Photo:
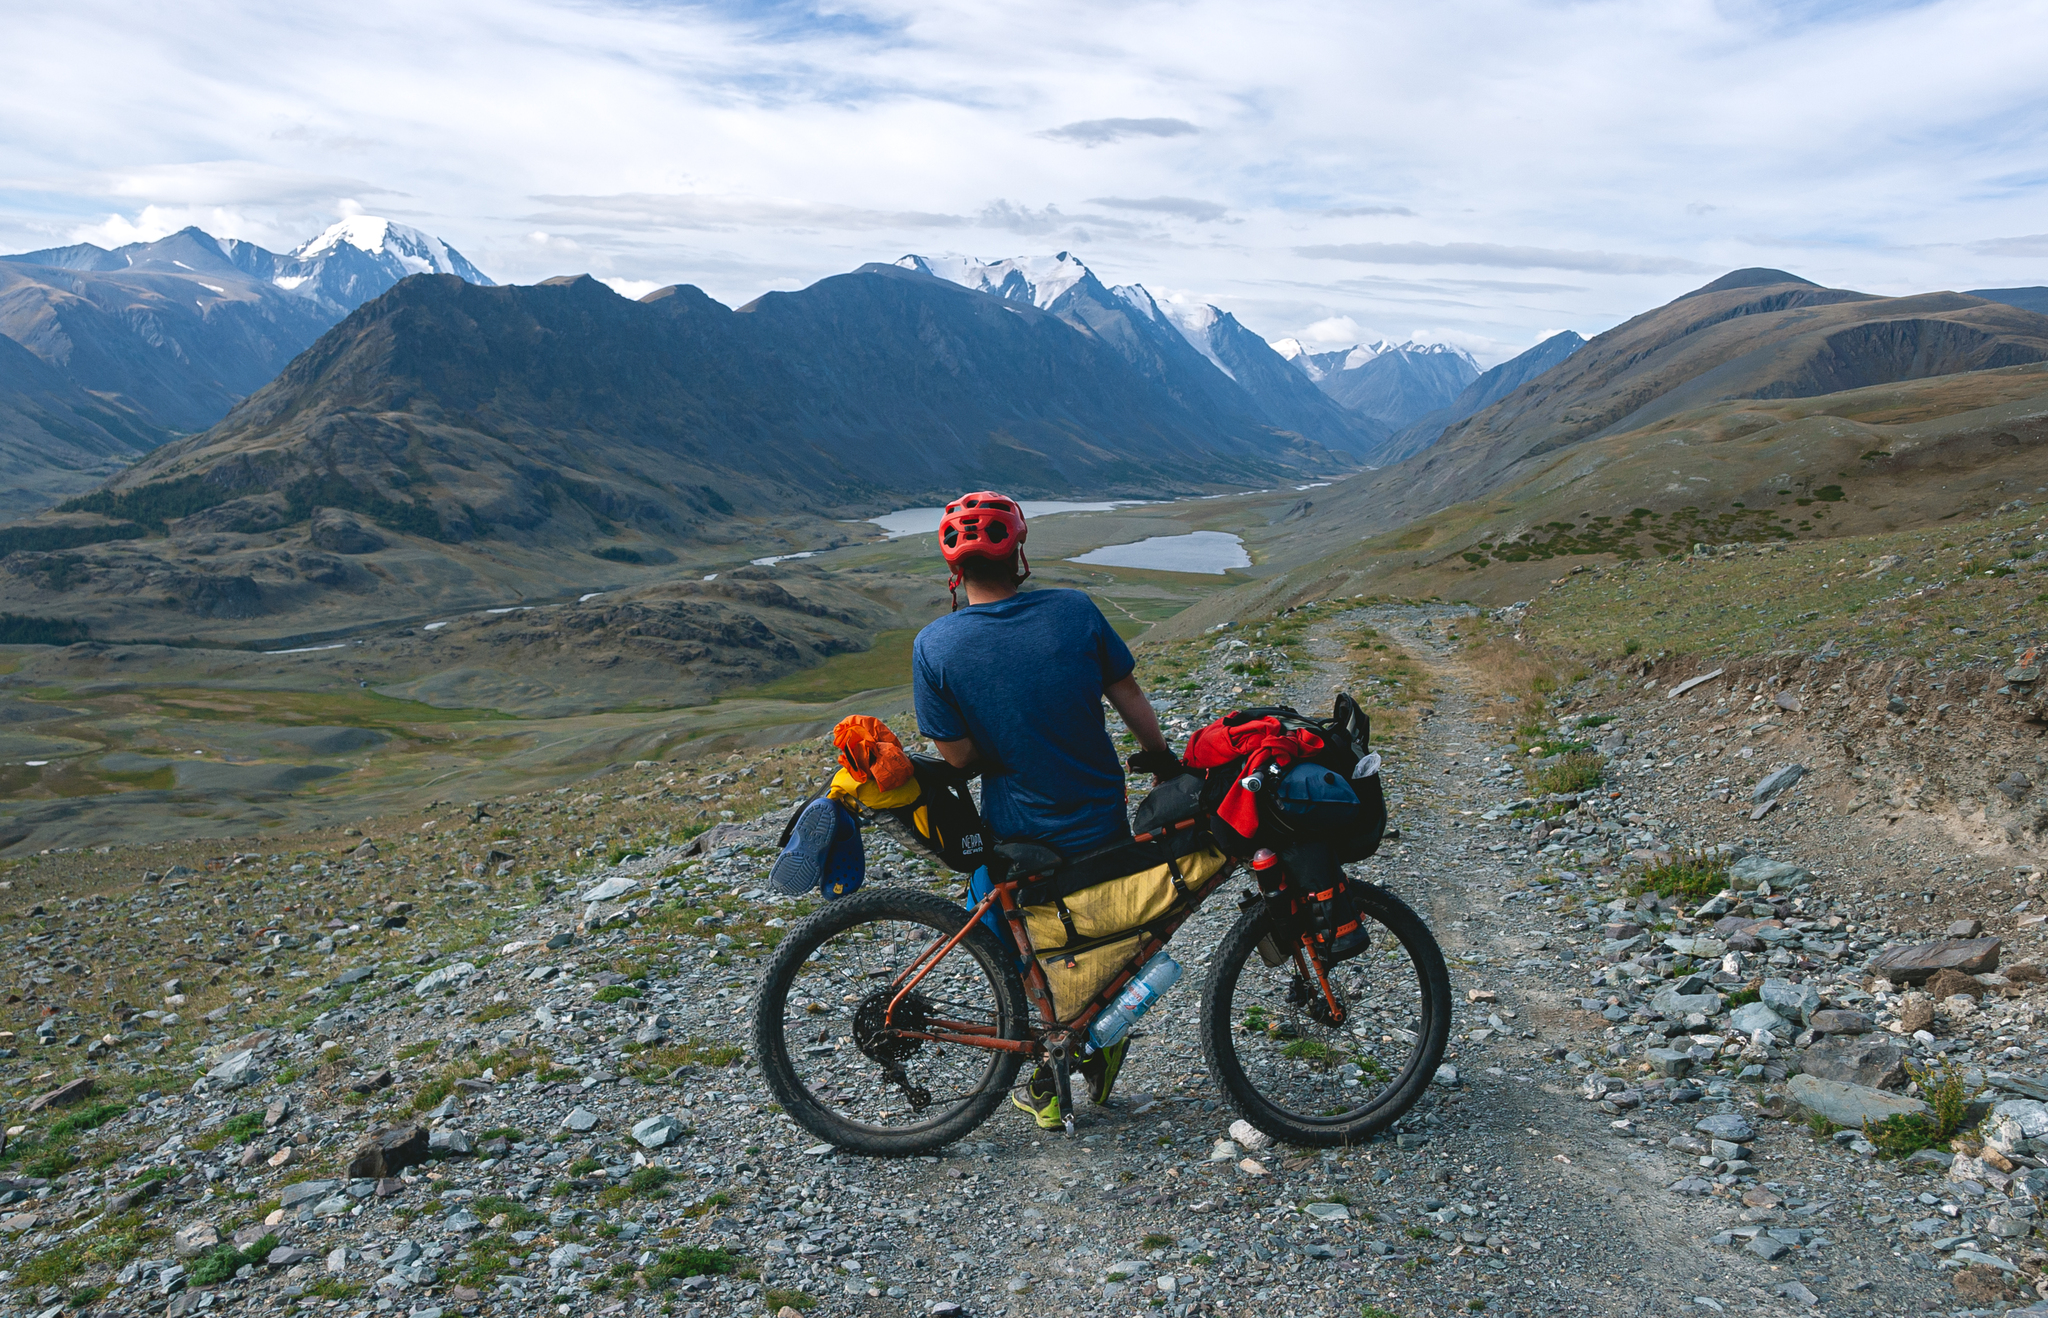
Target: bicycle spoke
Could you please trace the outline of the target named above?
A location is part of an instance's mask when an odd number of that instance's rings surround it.
[[[938,1120],[985,1090],[996,1056],[990,1050],[913,1036],[934,1019],[991,1029],[999,1023],[999,1002],[986,972],[972,956],[957,948],[934,965],[907,992],[897,982],[945,932],[905,921],[860,924],[825,939],[812,954],[788,996],[783,1025],[797,1082],[821,1105],[846,1120],[881,1128]],[[887,1009],[901,995],[892,1016]]]
[[[1342,1012],[1341,1020],[1332,1012],[1320,986],[1293,959],[1271,968],[1256,954],[1247,958],[1234,993],[1231,1040],[1248,1082],[1266,1101],[1298,1120],[1321,1121],[1343,1120],[1374,1107],[1385,1098],[1419,1046],[1424,1017],[1420,980],[1403,947],[1386,931],[1376,927],[1372,950],[1327,969],[1328,986]]]

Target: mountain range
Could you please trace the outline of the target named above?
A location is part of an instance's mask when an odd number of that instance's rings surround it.
[[[1389,437],[1430,412],[1447,407],[1480,373],[1476,363],[1464,350],[1445,344],[1379,342],[1319,353],[1310,351],[1297,340],[1284,339],[1274,348],[1318,389],[1349,410],[1368,417],[1385,428]],[[1382,455],[1376,450],[1372,459],[1379,461]]]
[[[1566,330],[1548,336],[1530,349],[1478,375],[1448,405],[1424,414],[1391,438],[1373,454],[1374,465],[1391,465],[1415,454],[1436,441],[1449,426],[1488,407],[1516,389],[1544,374],[1588,342],[1574,331]]]
[[[895,265],[1011,302],[1031,305],[1106,343],[1142,374],[1184,402],[1233,420],[1295,433],[1309,441],[1363,458],[1391,433],[1382,425],[1353,413],[1308,385],[1266,342],[1216,306],[1158,302],[1142,285],[1106,286],[1078,259],[1063,251],[1051,257],[1026,257],[986,262],[958,256],[903,256]]]
[[[804,516],[806,537],[832,527],[824,518],[941,501],[967,487],[994,485],[1020,496],[1161,496],[1346,474],[1354,463],[1256,414],[1241,390],[1177,335],[1164,340],[1122,299],[1060,314],[898,265],[878,264],[730,309],[686,285],[630,301],[586,275],[515,287],[483,287],[441,274],[409,278],[352,313],[210,431],[160,447],[98,490],[0,532],[0,550],[17,550],[0,582],[0,608],[84,618],[101,634],[163,634],[203,617],[216,634],[303,633],[321,619],[399,614],[559,589],[568,558],[646,564],[730,557],[730,543]]]
[[[1570,503],[1544,512],[1558,527],[1592,516],[1621,519],[1635,507],[1659,515],[1705,515],[1711,499],[1725,497],[1719,540],[1779,502],[1816,501],[1807,488],[1878,473],[1888,455],[1884,443],[1867,443],[1841,463],[1835,450],[1859,441],[1861,425],[1928,421],[1985,407],[1985,435],[1961,423],[1949,430],[1960,472],[2034,452],[2039,426],[2001,412],[2014,386],[2001,371],[2048,360],[2048,315],[1954,291],[1893,298],[1824,287],[1780,270],[1743,268],[1606,331],[1488,406],[1447,426],[1440,437],[1404,460],[1343,483],[1318,500],[1314,522],[1299,525],[1290,555],[1300,562],[1442,514],[1461,525],[1507,520],[1490,534],[1520,536],[1527,515],[1501,496],[1520,489]],[[1742,401],[1837,398],[1857,424],[1782,420],[1782,411],[1743,410]],[[1936,379],[1949,382],[1911,407],[1887,405],[1873,387]],[[1628,480],[1592,479],[1612,466]],[[1931,448],[1915,461],[1932,461],[1951,449]],[[1824,417],[1836,414],[1817,403],[1805,410]]]
[[[490,281],[456,250],[415,228],[359,215],[342,221],[288,254],[279,254],[240,240],[216,238],[197,228],[111,250],[83,244],[0,257],[0,335],[27,350],[53,373],[36,379],[34,398],[9,390],[0,396],[0,467],[12,475],[0,512],[19,515],[96,484],[106,471],[174,436],[203,430],[264,384],[347,313],[412,274],[437,271],[488,286]],[[78,460],[82,442],[99,465]]]

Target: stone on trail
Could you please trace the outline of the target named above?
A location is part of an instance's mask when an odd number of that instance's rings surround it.
[[[1859,1130],[1869,1121],[1881,1121],[1893,1116],[1911,1114],[1931,1115],[1933,1109],[1920,1100],[1860,1085],[1822,1079],[1806,1073],[1792,1078],[1787,1087],[1787,1095],[1802,1107],[1839,1127]]]
[[[189,1258],[216,1247],[220,1241],[218,1229],[210,1222],[201,1221],[190,1224],[176,1232],[173,1238],[173,1250],[180,1258]]]
[[[600,1123],[600,1117],[579,1105],[563,1118],[561,1126],[576,1133],[585,1133],[595,1128]]]
[[[337,1188],[340,1183],[332,1180],[320,1180],[295,1183],[284,1187],[280,1193],[280,1207],[289,1211],[303,1203],[311,1202],[327,1195]]]
[[[1720,994],[1713,992],[1689,995],[1678,993],[1675,986],[1668,986],[1651,996],[1651,1006],[1669,1019],[1680,1020],[1694,1013],[1710,1017],[1720,1013],[1724,1000]]]
[[[1272,1145],[1272,1137],[1245,1120],[1240,1119],[1233,1122],[1229,1129],[1229,1137],[1245,1152],[1254,1152]]]
[[[1870,1033],[1876,1028],[1874,1020],[1864,1013],[1841,1009],[1826,1009],[1812,1013],[1807,1022],[1813,1030],[1822,1035],[1856,1035]]]
[[[1675,1079],[1683,1078],[1691,1072],[1693,1061],[1690,1053],[1668,1048],[1655,1048],[1648,1051],[1647,1059],[1658,1074]]]
[[[1321,1221],[1330,1222],[1348,1220],[1350,1215],[1347,1207],[1343,1203],[1329,1202],[1314,1202],[1304,1205],[1303,1210],[1306,1214]]]
[[[1886,1090],[1902,1089],[1908,1081],[1905,1051],[1882,1037],[1873,1038],[1843,1035],[1825,1039],[1805,1051],[1800,1058],[1801,1071],[1815,1078]],[[1821,1012],[1820,1017],[1837,1013]]]
[[[1982,973],[1996,969],[2003,940],[1994,937],[1969,940],[1951,940],[1889,948],[1875,956],[1869,964],[1869,973],[1890,979],[1895,983],[1922,983],[1944,969],[1952,969],[1972,974]]]
[[[1766,978],[1760,988],[1760,1001],[1788,1020],[1806,1022],[1820,1006],[1821,996],[1817,988],[1809,983],[1795,984],[1783,978]]]
[[[1236,1160],[1240,1153],[1239,1147],[1233,1140],[1222,1139],[1214,1142],[1209,1157],[1210,1162],[1227,1162]]]
[[[645,1118],[633,1125],[631,1134],[635,1141],[646,1148],[657,1149],[665,1146],[680,1136],[683,1126],[679,1119],[671,1115],[664,1114]]]
[[[414,987],[415,995],[423,996],[440,989],[456,987],[469,976],[476,973],[477,968],[469,962],[457,962],[434,971],[423,977]]]
[[[1752,1002],[1736,1009],[1730,1015],[1731,1026],[1747,1036],[1761,1029],[1776,1034],[1786,1034],[1792,1031],[1792,1025],[1762,1002]]]
[[[619,875],[607,879],[578,897],[578,901],[585,903],[611,901],[639,886],[639,879],[627,876]]]
[[[1997,1102],[1981,1127],[1985,1144],[2003,1154],[2009,1155],[2015,1152],[2023,1141],[2048,1136],[2048,1104],[2029,1099],[2017,1099]]]
[[[1795,763],[1779,769],[1760,780],[1752,792],[1752,802],[1761,802],[1774,797],[1794,785],[1806,772],[1805,766]]]
[[[95,1088],[92,1077],[80,1077],[40,1096],[30,1102],[25,1110],[32,1115],[47,1108],[67,1106],[91,1095]]]
[[[350,1179],[375,1179],[397,1175],[400,1170],[426,1162],[430,1151],[430,1137],[425,1129],[416,1125],[384,1128],[371,1134],[356,1149],[347,1165],[346,1175]]]
[[[1705,1117],[1695,1124],[1694,1130],[1712,1138],[1745,1145],[1754,1139],[1754,1131],[1739,1114],[1728,1113]]]
[[[1800,867],[1788,862],[1776,861],[1753,853],[1736,862],[1730,869],[1730,878],[1751,886],[1762,884],[1776,885],[1794,881],[1806,872]]]
[[[475,1143],[467,1133],[445,1127],[432,1130],[429,1139],[430,1153],[440,1157],[469,1157],[475,1153]]]

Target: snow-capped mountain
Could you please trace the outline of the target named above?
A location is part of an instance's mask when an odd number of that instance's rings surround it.
[[[1313,352],[1297,340],[1284,338],[1271,346],[1315,386],[1347,408],[1397,430],[1448,404],[1480,374],[1476,361],[1463,349],[1440,343],[1379,341],[1326,352]]]
[[[1008,300],[1025,302],[1044,310],[1052,310],[1055,304],[1077,285],[1094,277],[1082,262],[1065,251],[1050,257],[1021,257],[986,263],[962,256],[950,255],[931,258],[908,254],[894,264]]]
[[[1125,358],[1190,404],[1224,415],[1246,415],[1278,431],[1296,434],[1332,449],[1362,456],[1391,432],[1387,428],[1348,413],[1317,392],[1264,341],[1217,307],[1171,300],[1162,302],[1141,285],[1106,286],[1072,253],[1061,252],[1049,257],[1022,257],[986,262],[958,255],[901,257],[895,265],[1013,302],[1028,303],[1111,345]]]
[[[345,219],[290,253],[280,254],[240,239],[218,238],[192,226],[156,240],[108,250],[88,243],[0,257],[0,332],[42,360],[58,381],[35,396],[46,400],[67,381],[110,417],[100,428],[135,436],[139,448],[212,426],[239,400],[274,378],[283,366],[344,316],[412,274],[439,272],[487,286],[491,281],[447,244],[416,229],[371,216]],[[66,471],[47,465],[9,477],[15,484],[55,496],[77,491]],[[27,452],[61,452],[61,431],[20,422],[11,428]],[[0,442],[10,438],[10,426],[0,418]],[[52,406],[42,406],[35,416],[59,416]]]
[[[450,245],[420,230],[378,217],[356,215],[346,218],[279,259],[271,278],[276,286],[296,295],[322,300],[348,310],[384,292],[408,275],[433,273],[454,275],[474,284],[493,287],[493,282]]]

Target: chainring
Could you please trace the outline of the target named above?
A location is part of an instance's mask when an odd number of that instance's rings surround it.
[[[885,1065],[899,1063],[919,1052],[925,1040],[905,1036],[898,1031],[923,1031],[931,1018],[930,1004],[920,993],[913,991],[895,1008],[893,1026],[884,1022],[896,990],[892,987],[883,987],[870,993],[857,1007],[853,1023],[853,1040],[863,1055]]]

